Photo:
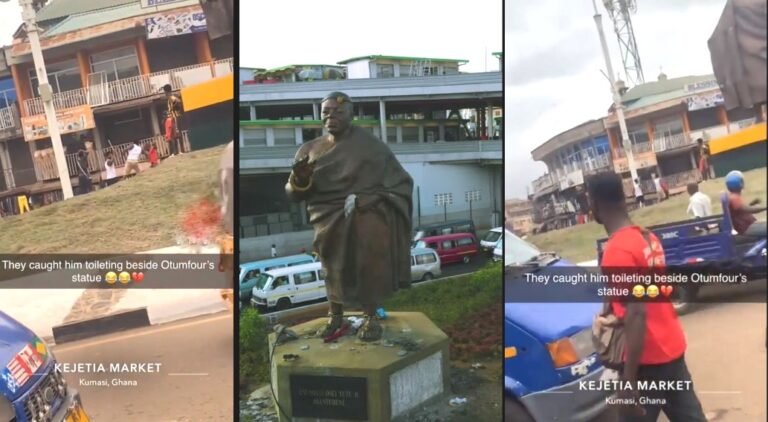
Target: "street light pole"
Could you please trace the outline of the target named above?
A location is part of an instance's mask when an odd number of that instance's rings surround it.
[[[632,180],[638,179],[637,172],[624,116],[624,108],[621,101],[621,95],[615,80],[606,39],[603,28],[601,15],[599,14],[595,0],[592,0],[595,14],[594,19],[597,26],[607,70],[608,76],[610,82],[613,99],[622,138],[622,145],[626,153],[628,165]]]
[[[54,151],[54,156],[56,163],[64,200],[73,198],[73,190],[63,147],[58,123],[53,101],[53,92],[48,80],[36,22],[36,14],[32,0],[18,0],[22,10],[22,18],[25,24],[27,36],[28,36],[36,73],[39,83],[39,93],[44,106],[48,129]]]

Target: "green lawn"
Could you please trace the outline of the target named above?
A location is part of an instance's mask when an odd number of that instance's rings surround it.
[[[566,229],[553,231],[529,237],[525,239],[544,251],[554,251],[564,258],[576,263],[596,259],[596,240],[607,237],[603,227],[592,222],[587,224],[574,226]],[[689,196],[686,192],[672,197],[668,200],[661,203],[633,211],[631,215],[633,222],[646,227],[664,223],[685,220],[689,218],[686,214]],[[745,172],[745,188],[744,195],[748,202],[755,198],[761,199],[762,203],[766,204],[766,168]],[[713,213],[718,214],[722,212],[719,198],[721,192],[725,191],[724,179],[721,178],[705,182],[699,185],[701,191],[711,197],[713,208]],[[755,216],[760,220],[766,220],[766,214],[762,213]]]
[[[158,167],[146,170],[137,176],[104,189],[36,209],[26,214],[0,219],[0,252],[5,253],[133,253],[175,245],[181,213],[190,205],[205,196],[215,192],[220,158],[224,147],[215,147],[186,154],[165,160]]]

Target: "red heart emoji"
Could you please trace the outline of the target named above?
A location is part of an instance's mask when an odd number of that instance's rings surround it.
[[[138,283],[142,282],[144,278],[144,276],[143,272],[139,272],[136,276],[135,282],[136,281]]]
[[[663,285],[665,286],[661,286],[660,290],[663,296],[664,295],[666,297],[670,297],[674,289],[673,286],[669,285]]]
[[[138,276],[139,275],[135,272],[134,271],[131,275],[131,279],[134,281],[136,281]]]

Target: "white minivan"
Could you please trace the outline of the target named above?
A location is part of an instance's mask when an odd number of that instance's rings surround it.
[[[430,280],[441,276],[441,261],[439,256],[435,250],[427,248],[413,248],[411,251],[411,268],[412,282]]]
[[[481,239],[480,244],[481,248],[485,251],[492,251],[495,247],[498,240],[502,238],[503,231],[503,227],[497,227],[492,229],[487,233],[485,237]]]
[[[309,302],[326,298],[325,275],[320,262],[316,262],[308,264],[299,265],[267,271],[259,275],[252,292],[251,304],[256,307],[269,309],[275,307],[279,310],[283,310],[300,303]]]

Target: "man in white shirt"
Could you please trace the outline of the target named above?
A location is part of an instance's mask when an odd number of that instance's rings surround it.
[[[134,141],[131,148],[128,153],[126,160],[125,169],[124,179],[129,177],[140,172],[139,162],[142,152],[142,147],[135,141]]]
[[[691,183],[687,185],[687,190],[690,196],[687,211],[688,214],[695,218],[705,218],[712,215],[712,210],[711,199],[705,194],[699,191],[697,183]]]
[[[636,202],[639,208],[643,208],[644,206],[644,195],[640,184],[639,179],[634,179],[634,192],[636,200]]]

